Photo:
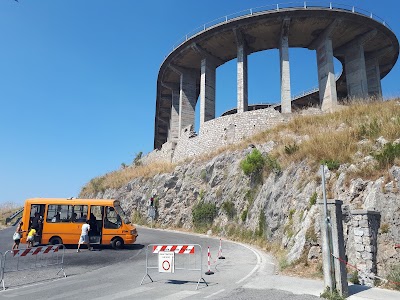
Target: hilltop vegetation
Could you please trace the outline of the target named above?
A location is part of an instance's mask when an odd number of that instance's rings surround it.
[[[338,169],[340,165],[357,163],[361,158],[370,157],[376,161],[374,165],[366,164],[354,168],[353,177],[360,177],[364,179],[375,179],[386,174],[387,167],[394,164],[399,165],[400,153],[400,147],[398,142],[400,129],[400,99],[396,99],[389,101],[354,101],[347,106],[343,106],[335,113],[313,116],[298,116],[291,121],[251,137],[241,143],[222,148],[214,152],[195,159],[197,161],[205,161],[223,152],[244,149],[250,144],[260,144],[273,141],[274,145],[273,149],[269,154],[270,162],[281,168],[285,168],[292,163],[300,162],[307,159],[311,166],[317,168],[321,162],[326,163],[330,169]],[[83,187],[80,196],[91,195],[110,189],[117,189],[125,185],[134,178],[150,178],[157,174],[172,172],[177,165],[166,163],[155,163],[147,165],[141,165],[136,162],[131,165],[93,179]],[[376,146],[376,141],[379,137],[384,145],[383,149]]]

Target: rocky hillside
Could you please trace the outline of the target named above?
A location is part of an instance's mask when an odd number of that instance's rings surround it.
[[[80,197],[113,198],[121,200],[126,211],[131,214],[136,222],[148,222],[149,199],[155,191],[156,222],[159,227],[172,227],[190,230],[212,230],[213,234],[245,240],[260,238],[271,244],[278,245],[289,263],[305,257],[309,260],[318,260],[320,256],[320,211],[318,202],[322,200],[322,185],[319,164],[324,161],[329,169],[325,173],[328,198],[342,200],[344,204],[346,248],[351,249],[354,245],[348,234],[351,227],[351,211],[355,209],[375,210],[381,213],[381,227],[378,238],[378,273],[384,276],[391,266],[400,265],[400,256],[394,248],[394,243],[400,243],[400,163],[400,106],[398,101],[351,106],[336,113],[320,117],[302,117],[286,125],[243,142],[238,146],[226,149],[212,157],[188,161],[177,165],[169,172],[130,178],[113,185],[110,179],[128,170],[120,170],[93,180],[83,188]],[[243,162],[258,153],[262,154],[262,167],[247,173]],[[249,159],[248,164],[255,164]]]

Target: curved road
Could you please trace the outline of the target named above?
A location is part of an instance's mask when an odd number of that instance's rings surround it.
[[[281,291],[271,288],[282,288],[274,285],[273,280],[267,279],[273,277],[275,267],[271,258],[256,250],[244,245],[227,241],[222,242],[223,255],[227,258],[223,260],[216,259],[219,246],[219,240],[205,236],[179,233],[170,231],[148,229],[139,227],[138,244],[117,251],[107,247],[98,248],[94,251],[83,250],[77,254],[75,246],[66,248],[64,266],[67,278],[57,276],[58,267],[43,268],[36,270],[14,272],[5,274],[5,284],[7,289],[0,292],[0,299],[72,299],[80,298],[91,299],[130,299],[137,297],[144,299],[259,299],[317,299],[317,297],[308,295],[295,295],[289,292]],[[203,249],[203,271],[176,270],[174,274],[166,273],[160,273],[156,270],[151,269],[149,273],[154,282],[145,276],[146,250],[148,244],[200,244]],[[0,231],[0,252],[4,252],[12,246],[11,238],[14,228],[8,228]],[[212,275],[204,275],[207,270],[207,247],[210,247]],[[194,257],[199,262],[200,256],[192,255],[190,261],[185,260],[187,269],[194,263]],[[196,291],[197,282],[201,276],[207,281],[208,287],[202,282]],[[25,244],[20,246],[21,250],[25,248]],[[177,264],[180,257],[176,257]],[[140,285],[144,276],[144,283]],[[154,254],[152,258],[157,259]]]

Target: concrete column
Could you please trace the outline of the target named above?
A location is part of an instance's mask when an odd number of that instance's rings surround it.
[[[289,52],[289,43],[288,39],[290,19],[285,19],[282,25],[280,40],[279,55],[280,53],[280,74],[281,96],[281,113],[291,113],[291,98],[290,75]]]
[[[172,99],[171,112],[170,121],[169,136],[168,141],[176,142],[179,137],[179,110],[180,94],[180,90],[174,89],[176,90],[172,90]]]
[[[179,110],[179,137],[181,134],[182,130],[186,127],[190,125],[195,126],[195,109],[197,100],[196,89],[196,79],[197,77],[194,71],[185,69],[186,70],[180,70],[181,74],[180,79],[180,87]]]
[[[237,113],[241,113],[248,110],[248,52],[246,42],[240,30],[235,30],[237,46]]]
[[[360,283],[372,287],[374,286],[374,277],[377,272],[377,240],[378,230],[380,226],[380,213],[375,211],[355,210],[350,212],[353,216],[352,223],[354,236],[356,267],[362,271],[358,275]]]
[[[328,38],[324,38],[319,44],[316,49],[318,74],[319,94],[321,110],[324,111],[333,111],[337,105],[337,95],[333,59],[333,54],[332,41]]]
[[[368,94],[367,78],[365,60],[364,55],[364,51],[363,47],[361,43],[357,43],[349,47],[345,51],[345,68],[348,96],[351,98],[367,98]]]
[[[327,200],[327,212],[330,222],[330,226],[325,226],[325,216],[321,213],[321,237],[330,236],[330,241],[323,240],[324,270],[324,277],[325,285],[332,289],[334,288],[343,296],[347,297],[348,293],[348,289],[346,265],[342,260],[345,260],[345,252],[344,241],[342,207],[343,202],[339,200]],[[329,273],[325,274],[329,270],[325,270],[326,260],[331,260],[334,276],[331,277]],[[319,202],[321,210],[319,211],[323,212],[323,202]],[[334,282],[330,282],[328,278],[334,278]],[[328,230],[328,235],[325,234],[325,230]]]
[[[381,82],[380,77],[379,62],[377,58],[373,58],[373,59],[366,60],[366,74],[367,78],[368,94],[370,97],[374,97],[378,99],[382,99],[382,93]]]
[[[206,58],[201,60],[201,68],[200,91],[200,130],[201,130],[203,123],[207,121],[211,120],[215,118],[215,110],[216,76],[216,66],[210,62],[210,60]]]

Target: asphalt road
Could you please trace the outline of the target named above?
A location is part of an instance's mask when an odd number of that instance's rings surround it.
[[[307,295],[295,295],[289,292],[272,289],[246,288],[246,284],[259,280],[267,274],[273,274],[275,266],[272,261],[261,257],[258,251],[245,245],[226,241],[222,241],[222,253],[225,259],[217,260],[217,254],[219,247],[219,239],[212,238],[200,235],[192,235],[169,231],[149,229],[138,227],[139,236],[136,244],[121,250],[114,250],[109,247],[102,247],[92,251],[84,250],[77,254],[75,246],[65,249],[64,267],[67,277],[59,276],[63,273],[55,274],[60,270],[60,266],[44,267],[32,270],[4,273],[4,281],[7,289],[0,292],[0,299],[74,299],[78,298],[93,299],[130,299],[138,297],[142,299],[258,299],[306,300],[318,299],[318,297]],[[176,268],[175,273],[158,273],[158,256],[149,252],[148,265],[155,268],[149,269],[146,277],[146,249],[149,244],[169,245],[174,244],[199,244],[202,248],[202,256],[198,247],[194,255],[184,254],[176,255]],[[12,246],[12,235],[14,227],[0,231],[0,251],[3,253]],[[207,247],[210,247],[211,258],[209,268],[207,262]],[[215,274],[209,275],[204,275],[208,268]],[[26,247],[22,244],[21,249]],[[21,264],[25,263],[20,259]]]

